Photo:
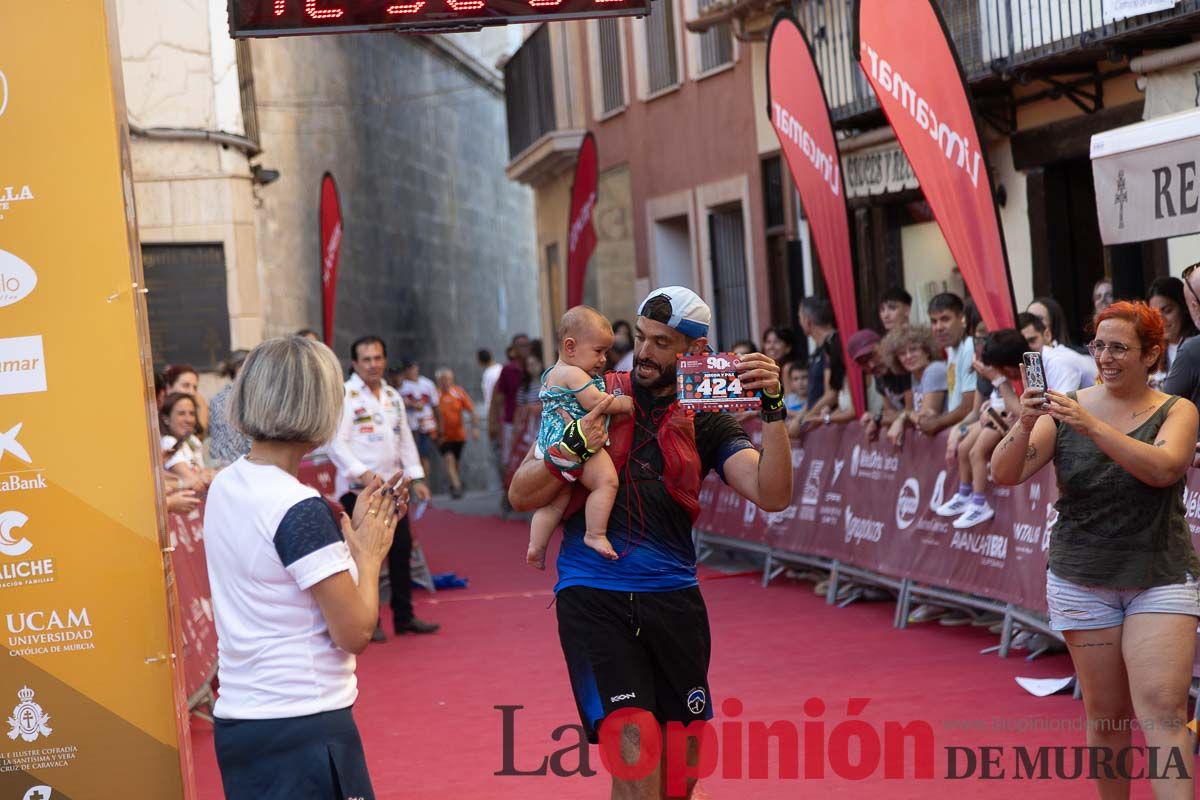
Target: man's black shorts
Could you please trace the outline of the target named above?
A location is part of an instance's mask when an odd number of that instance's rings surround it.
[[[596,744],[602,719],[617,708],[632,707],[648,710],[662,723],[674,721],[685,723],[712,718],[712,702],[707,679],[711,645],[709,623],[705,604],[698,588],[661,592],[623,592],[573,586],[557,593],[557,612],[560,638],[581,720],[591,742]]]

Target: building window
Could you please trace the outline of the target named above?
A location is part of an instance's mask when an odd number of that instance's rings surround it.
[[[718,348],[728,349],[738,340],[752,338],[742,208],[739,204],[727,208],[710,211],[709,226]]]
[[[614,17],[606,17],[597,20],[597,41],[598,45],[601,94],[601,113],[608,114],[616,111],[626,106],[623,50],[621,40],[622,30],[620,20]]]
[[[651,12],[646,19],[646,31],[645,40],[648,75],[648,90],[651,95],[679,85],[678,56],[676,44],[675,16],[673,0],[659,0],[651,4]]]
[[[504,68],[507,122],[510,158],[515,158],[539,139],[556,128],[556,119],[554,101],[554,79],[552,67],[550,34],[547,26],[543,25],[532,34],[508,61]]]
[[[731,27],[727,22],[713,27],[699,34],[699,66],[700,74],[708,73],[733,62],[733,39]],[[697,13],[702,16],[718,0],[697,0]]]
[[[230,351],[230,324],[224,248],[222,243],[200,244],[177,243],[173,244],[144,244],[142,254],[145,284],[148,290],[147,301],[152,354],[156,364],[190,364],[203,371],[215,370]]]

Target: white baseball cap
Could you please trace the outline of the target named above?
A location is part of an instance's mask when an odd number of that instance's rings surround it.
[[[692,339],[708,336],[711,319],[711,308],[693,291],[683,286],[670,286],[652,290],[639,306],[637,315],[645,316],[645,307],[650,301],[662,297],[670,303],[671,315],[670,320],[657,320],[677,330]]]

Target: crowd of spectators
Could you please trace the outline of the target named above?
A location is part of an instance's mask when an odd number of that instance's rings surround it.
[[[958,488],[934,510],[959,530],[974,528],[994,518],[988,466],[993,452],[1020,416],[1023,385],[1022,359],[1026,351],[1041,353],[1048,389],[1066,395],[1094,385],[1099,381],[1096,357],[1072,340],[1067,313],[1053,297],[1036,297],[1017,318],[1016,328],[989,331],[971,301],[949,292],[933,295],[925,310],[929,325],[912,322],[912,297],[901,288],[890,288],[879,297],[878,320],[848,336],[844,352],[830,302],[822,297],[807,297],[800,303],[796,320],[812,351],[804,371],[797,356],[805,349],[775,327],[764,334],[764,344],[782,342],[785,383],[790,414],[787,426],[793,437],[802,437],[816,427],[859,420],[867,440],[900,450],[911,435],[932,436],[948,430],[947,484]],[[1150,385],[1170,393],[1200,400],[1200,337],[1196,337],[1200,310],[1200,276],[1193,267],[1182,278],[1166,277],[1153,281],[1144,300],[1162,316],[1166,337],[1164,352],[1150,378]],[[865,382],[866,411],[856,415],[851,401],[843,352],[860,368]],[[942,619],[945,625],[971,621],[971,617],[941,606],[925,605],[914,609],[910,622]],[[1112,282],[1106,278],[1094,284],[1092,314],[1097,315],[1114,302]],[[1081,327],[1091,331],[1091,319]]]

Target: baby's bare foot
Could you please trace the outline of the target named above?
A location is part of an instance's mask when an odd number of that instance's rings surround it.
[[[536,569],[541,570],[545,570],[545,558],[546,548],[541,547],[531,544],[528,549],[526,559],[528,565]]]
[[[606,535],[601,533],[587,533],[584,537],[584,543],[591,548],[610,560],[617,560],[618,556],[612,547]]]

